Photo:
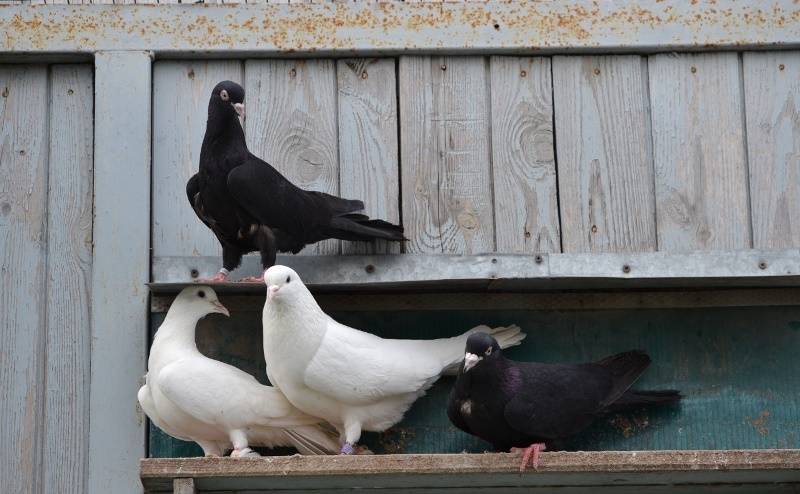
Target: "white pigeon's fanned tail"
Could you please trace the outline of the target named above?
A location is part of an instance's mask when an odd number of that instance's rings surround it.
[[[251,445],[260,446],[271,448],[283,446],[294,447],[300,453],[306,455],[322,455],[337,454],[339,450],[338,435],[332,428],[326,427],[320,424],[289,428],[265,427],[251,429],[248,433],[248,439]]]
[[[443,372],[444,375],[456,375],[464,356],[466,342],[470,334],[477,332],[483,332],[488,334],[495,338],[502,350],[503,349],[518,345],[525,339],[526,335],[516,323],[508,326],[491,328],[485,325],[476,326],[463,334],[449,340],[453,340],[452,347],[453,356],[449,364]]]

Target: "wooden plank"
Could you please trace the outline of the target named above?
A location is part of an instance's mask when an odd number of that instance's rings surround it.
[[[753,236],[753,246],[757,248],[775,248],[800,247],[800,52],[765,52],[761,53],[744,53],[743,60],[747,142]]]
[[[366,215],[396,223],[400,222],[399,183],[399,158],[398,151],[396,79],[394,59],[343,59],[337,61],[338,108],[340,183],[342,197],[364,200]],[[376,241],[372,244],[357,242],[342,242],[342,249],[344,254],[399,253],[402,247],[398,242]]]
[[[336,73],[334,60],[248,60],[245,67],[247,116],[246,125],[248,146],[251,152],[268,162],[296,185],[304,189],[320,191],[335,195],[339,195],[339,174],[336,89]],[[302,254],[336,254],[340,252],[340,241],[328,240],[304,248]]]
[[[136,475],[136,461],[144,455],[145,417],[134,401],[145,369],[147,313],[148,293],[144,285],[148,280],[150,237],[151,89],[151,57],[149,52],[126,52],[99,52],[95,60],[95,135],[94,214],[91,321],[92,333],[91,366],[89,473],[88,492],[138,493],[142,490]]]
[[[243,67],[240,61],[159,61],[154,64],[153,75],[153,231],[153,255],[172,255],[221,256],[221,248],[218,241],[211,231],[198,219],[188,203],[186,193],[186,182],[198,170],[200,149],[206,126],[208,102],[211,92],[215,85],[224,80],[232,80],[239,83],[243,82]]]
[[[600,56],[596,57],[553,57],[553,77],[559,196],[561,210],[562,242],[564,252],[635,252],[656,250],[656,242],[653,167],[649,130],[649,108],[646,83],[647,77],[642,58],[635,56]]]
[[[401,57],[399,68],[399,99],[400,103],[402,212],[407,238],[406,251],[416,253],[448,253],[471,254],[494,251],[495,247],[492,188],[487,60],[479,57]]]
[[[470,256],[448,255],[324,256],[305,258],[279,255],[278,262],[296,269],[305,282],[320,290],[368,290],[373,291],[395,289],[504,289],[566,288],[579,289],[621,287],[656,287],[753,286],[761,284],[796,286],[800,278],[800,250],[790,249],[695,252],[679,254],[661,252],[641,253],[577,254],[541,254],[539,263],[533,256],[500,254]],[[179,290],[188,284],[186,273],[194,269],[202,276],[214,271],[218,258],[154,258],[153,264],[166,278],[154,279],[151,289],[159,292]],[[260,283],[228,283],[218,285],[219,290],[263,293],[266,287]],[[244,261],[242,272],[247,274],[260,272],[257,258]]]
[[[440,3],[380,2],[336,2],[334,8],[328,3],[240,5],[233,9],[226,5],[164,5],[155,10],[147,5],[84,5],[70,6],[44,5],[31,9],[26,5],[11,5],[0,10],[0,32],[4,32],[3,50],[36,53],[80,51],[149,49],[172,56],[181,51],[208,58],[225,58],[232,56],[377,56],[389,54],[424,54],[437,50],[451,54],[494,54],[539,55],[553,53],[639,52],[654,53],[675,50],[700,50],[785,49],[800,46],[800,34],[794,21],[800,13],[800,7],[792,0],[689,2],[682,0],[632,0],[625,2],[598,2],[594,0],[553,0],[545,2],[444,2]],[[81,29],[81,36],[75,36],[75,28]]]
[[[652,129],[656,176],[658,244],[660,250],[677,251],[748,248],[752,247],[745,148],[741,76],[738,55],[734,53],[668,54],[651,56],[649,60],[649,78],[652,107]]]
[[[195,494],[196,492],[194,480],[190,478],[177,478],[173,480],[173,494]]]
[[[494,217],[498,252],[522,253],[561,252],[561,246],[553,132],[553,108],[550,58],[536,58],[492,57],[490,61],[492,122],[491,126],[494,197]]]
[[[93,171],[93,70],[91,65],[56,65],[51,68],[50,83],[50,118],[48,220],[47,251],[48,265],[53,274],[47,277],[47,300],[45,396],[43,459],[44,492],[86,493],[88,473],[90,368],[90,304],[92,271]]]
[[[0,313],[0,347],[3,351],[0,371],[0,442],[7,448],[0,465],[3,491],[19,493],[36,493],[42,490],[41,467],[42,427],[44,403],[44,330],[46,318],[46,280],[48,128],[47,108],[48,96],[47,68],[42,65],[0,66],[0,201]]]

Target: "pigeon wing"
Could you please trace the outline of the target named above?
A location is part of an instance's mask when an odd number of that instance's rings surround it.
[[[537,364],[518,365],[514,369],[522,375],[521,384],[504,408],[504,417],[509,426],[518,431],[537,438],[554,439],[566,437],[579,432],[590,424],[602,408],[602,402],[610,387],[610,383],[588,371],[584,366]]]
[[[260,384],[253,376],[228,365],[209,358],[179,360],[164,367],[158,375],[157,383],[163,395],[177,407],[198,420],[208,424],[257,425],[280,427],[293,426],[316,423],[318,420],[306,415],[294,408],[277,389]]]
[[[424,341],[384,339],[340,324],[327,317],[328,328],[322,343],[306,369],[304,380],[305,385],[317,392],[334,398],[338,401],[353,405],[366,405],[391,396],[412,393],[423,393],[442,373],[442,365],[427,352]]]

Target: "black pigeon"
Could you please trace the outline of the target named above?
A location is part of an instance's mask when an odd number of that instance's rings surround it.
[[[274,265],[277,251],[297,253],[306,245],[330,238],[355,241],[369,241],[376,239],[404,241],[403,227],[381,220],[374,220],[357,212],[364,209],[363,201],[344,199],[320,192],[305,191],[294,185],[269,164],[248,151],[243,130],[238,117],[244,113],[244,90],[240,85],[230,81],[223,81],[213,89],[209,103],[207,125],[201,149],[199,171],[187,182],[187,194],[190,203],[197,215],[215,234],[222,246],[223,254],[223,268],[213,279],[203,281],[221,282],[226,279],[229,272],[239,267],[243,254],[260,251],[262,264],[265,269]]]
[[[614,355],[594,363],[574,364],[551,364],[512,361],[504,357],[496,341],[488,334],[477,332],[468,337],[465,358],[450,396],[447,413],[452,423],[460,429],[489,442],[497,451],[508,451],[512,448],[526,448],[520,468],[522,472],[533,452],[533,467],[538,466],[539,451],[543,450],[546,442],[564,439],[586,429],[599,415],[643,406],[676,402],[682,397],[676,390],[640,391],[628,389],[648,366],[651,360],[644,352],[635,350]]]

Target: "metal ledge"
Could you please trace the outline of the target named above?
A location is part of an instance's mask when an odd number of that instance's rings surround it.
[[[388,2],[334,2],[318,4],[151,5],[0,5],[0,51],[35,54],[80,52],[87,53],[109,50],[152,50],[159,56],[305,56],[416,53],[501,53],[660,52],[676,50],[769,49],[800,47],[800,4],[792,0],[689,2],[682,0],[633,0],[629,1],[555,0],[551,1],[424,3]]]
[[[734,490],[750,483],[752,492],[759,492],[756,486],[769,484],[770,492],[795,492],[800,482],[800,450],[737,450],[730,451],[561,452],[543,453],[538,470],[529,469],[524,475],[518,472],[519,455],[499,453],[477,454],[439,454],[352,456],[291,456],[244,459],[220,458],[146,459],[140,462],[140,475],[146,492],[171,492],[174,479],[193,479],[197,491],[300,491],[323,488],[327,490],[380,489],[384,492],[397,492],[401,489],[422,488],[428,493],[440,489],[447,492],[484,492],[493,488],[505,492],[512,488],[585,487],[578,492],[592,492],[603,487],[619,492],[628,488],[636,492],[669,488],[671,492],[690,492],[698,486],[714,484],[716,492],[726,492],[726,485]]]
[[[278,256],[278,263],[293,267],[309,287],[317,292],[336,291],[441,291],[445,290],[486,291],[520,291],[548,289],[578,289],[709,287],[800,286],[800,250],[786,250],[697,252],[678,254],[660,252],[621,254],[556,254],[526,255],[492,254],[469,256],[443,255],[305,256]],[[149,287],[156,293],[175,293],[192,282],[193,278],[211,276],[219,269],[221,260],[216,257],[155,257],[153,261],[153,280]],[[261,293],[266,289],[262,283],[225,283],[218,286],[221,292]],[[258,257],[246,256],[242,267],[233,274],[237,277],[260,275],[261,269]]]

